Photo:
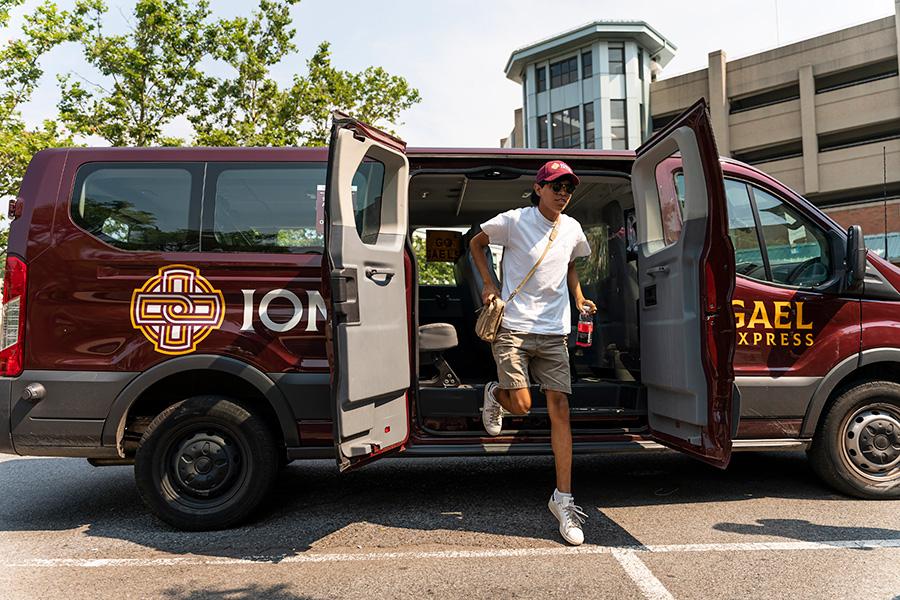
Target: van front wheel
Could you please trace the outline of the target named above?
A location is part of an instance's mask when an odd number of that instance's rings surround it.
[[[262,418],[231,399],[218,396],[197,396],[179,402],[165,410],[154,419],[143,435],[135,457],[135,478],[142,500],[156,516],[173,527],[184,530],[208,530],[225,528],[236,524],[252,512],[264,498],[276,477],[279,463],[274,438]]]
[[[815,436],[808,454],[813,470],[827,483],[846,494],[867,499],[900,499],[900,384],[883,381],[862,383],[844,392],[833,403]]]

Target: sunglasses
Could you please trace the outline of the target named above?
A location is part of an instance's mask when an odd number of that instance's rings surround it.
[[[565,193],[570,195],[574,193],[576,185],[566,182],[553,182],[551,183],[545,183],[541,185],[549,185],[553,192],[558,193],[561,191],[565,191]]]

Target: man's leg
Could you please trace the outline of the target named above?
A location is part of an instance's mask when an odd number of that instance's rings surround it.
[[[527,414],[531,407],[531,397],[529,388],[508,389],[498,388],[495,393],[495,398],[505,410],[515,415],[522,415]]]
[[[551,423],[551,440],[555,463],[557,489],[562,493],[571,493],[572,440],[570,421],[570,412],[567,394],[558,391],[548,390],[545,393],[547,401],[547,405]]]
[[[490,435],[495,436],[501,434],[503,409],[510,413],[517,415],[527,414],[531,407],[531,398],[529,387],[527,335],[514,333],[502,328],[491,347],[498,371],[498,382],[488,382],[485,388],[482,412],[482,421],[486,431]]]

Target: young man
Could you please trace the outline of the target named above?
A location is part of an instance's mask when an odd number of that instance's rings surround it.
[[[571,389],[567,336],[570,331],[571,318],[568,292],[572,293],[578,310],[594,313],[596,308],[593,302],[584,298],[574,265],[574,259],[590,255],[590,247],[579,223],[563,213],[579,180],[567,163],[555,159],[539,168],[532,193],[532,206],[508,211],[481,224],[482,231],[471,240],[470,247],[484,284],[482,299],[486,305],[494,295],[506,301],[522,282],[544,252],[555,223],[557,229],[555,238],[535,272],[518,293],[506,306],[499,333],[492,347],[500,382],[490,382],[485,388],[482,417],[486,431],[493,436],[501,432],[503,410],[516,415],[524,415],[530,410],[531,402],[529,373],[539,384],[546,397],[551,424],[551,440],[555,461],[557,486],[549,502],[549,508],[558,520],[561,535],[569,544],[580,545],[584,538],[581,526],[586,515],[575,505],[571,490],[572,446],[568,399]],[[489,243],[504,246],[502,295],[492,283],[484,250]]]

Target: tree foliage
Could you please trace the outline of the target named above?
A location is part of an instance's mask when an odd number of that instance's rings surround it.
[[[290,9],[300,0],[262,0],[250,16],[212,20],[208,0],[136,0],[126,33],[112,35],[105,26],[108,10],[104,0],[76,0],[72,10],[60,10],[52,0],[45,0],[24,16],[20,33],[0,47],[0,199],[16,195],[26,168],[33,154],[45,148],[74,145],[73,136],[98,136],[115,146],[177,145],[184,141],[165,136],[166,128],[178,117],[187,117],[194,129],[194,143],[208,145],[278,146],[326,144],[331,111],[340,109],[389,132],[396,124],[402,112],[420,101],[419,93],[403,78],[375,66],[356,73],[337,69],[332,63],[329,43],[323,41],[306,63],[307,74],[295,74],[289,84],[281,85],[272,77],[272,69],[296,55]],[[35,127],[28,126],[21,116],[20,107],[32,98],[44,74],[40,61],[50,50],[66,42],[77,43],[94,74],[58,74],[61,94],[57,115]],[[11,11],[21,7],[25,0],[0,0],[0,27],[9,26]],[[226,76],[214,76],[204,72],[211,63],[223,66],[229,71]],[[0,225],[0,250],[6,247],[6,229]]]
[[[213,26],[212,55],[230,67],[234,74],[229,77],[208,78],[199,86],[196,101],[199,111],[190,118],[197,133],[196,142],[201,145],[285,146],[290,145],[320,146],[327,143],[328,121],[333,109],[343,110],[375,126],[389,129],[399,118],[400,112],[421,101],[419,94],[403,77],[390,75],[381,67],[370,67],[358,73],[340,70],[332,65],[329,43],[323,41],[308,62],[306,75],[295,74],[291,85],[282,87],[271,77],[271,70],[297,49],[292,42],[295,32],[291,25],[290,7],[300,0],[261,0],[259,7],[251,16],[219,21]]]
[[[32,13],[25,15],[20,36],[9,40],[0,50],[0,199],[5,200],[17,194],[27,165],[34,153],[46,148],[73,144],[71,136],[62,132],[56,121],[46,119],[41,127],[31,128],[26,125],[20,113],[21,106],[31,99],[44,73],[40,63],[42,57],[60,43],[78,40],[90,26],[84,19],[90,3],[79,1],[73,11],[62,11],[52,2],[48,0],[36,7]],[[22,0],[0,0],[0,28],[9,25],[10,11],[22,5]],[[5,223],[0,228],[0,259],[4,259],[8,241],[8,229]],[[5,260],[0,260],[0,278]]]
[[[100,0],[93,0],[90,12],[92,27],[82,38],[85,60],[96,69],[105,80],[99,82],[79,81],[68,75],[60,76],[62,97],[58,106],[61,118],[74,132],[85,135],[99,135],[115,146],[178,145],[182,140],[164,137],[162,128],[190,110],[195,86],[202,78],[198,65],[207,53],[208,41],[206,20],[209,14],[208,0],[138,0],[133,11],[133,21],[127,34],[111,35],[104,32],[103,23],[106,8]]]

